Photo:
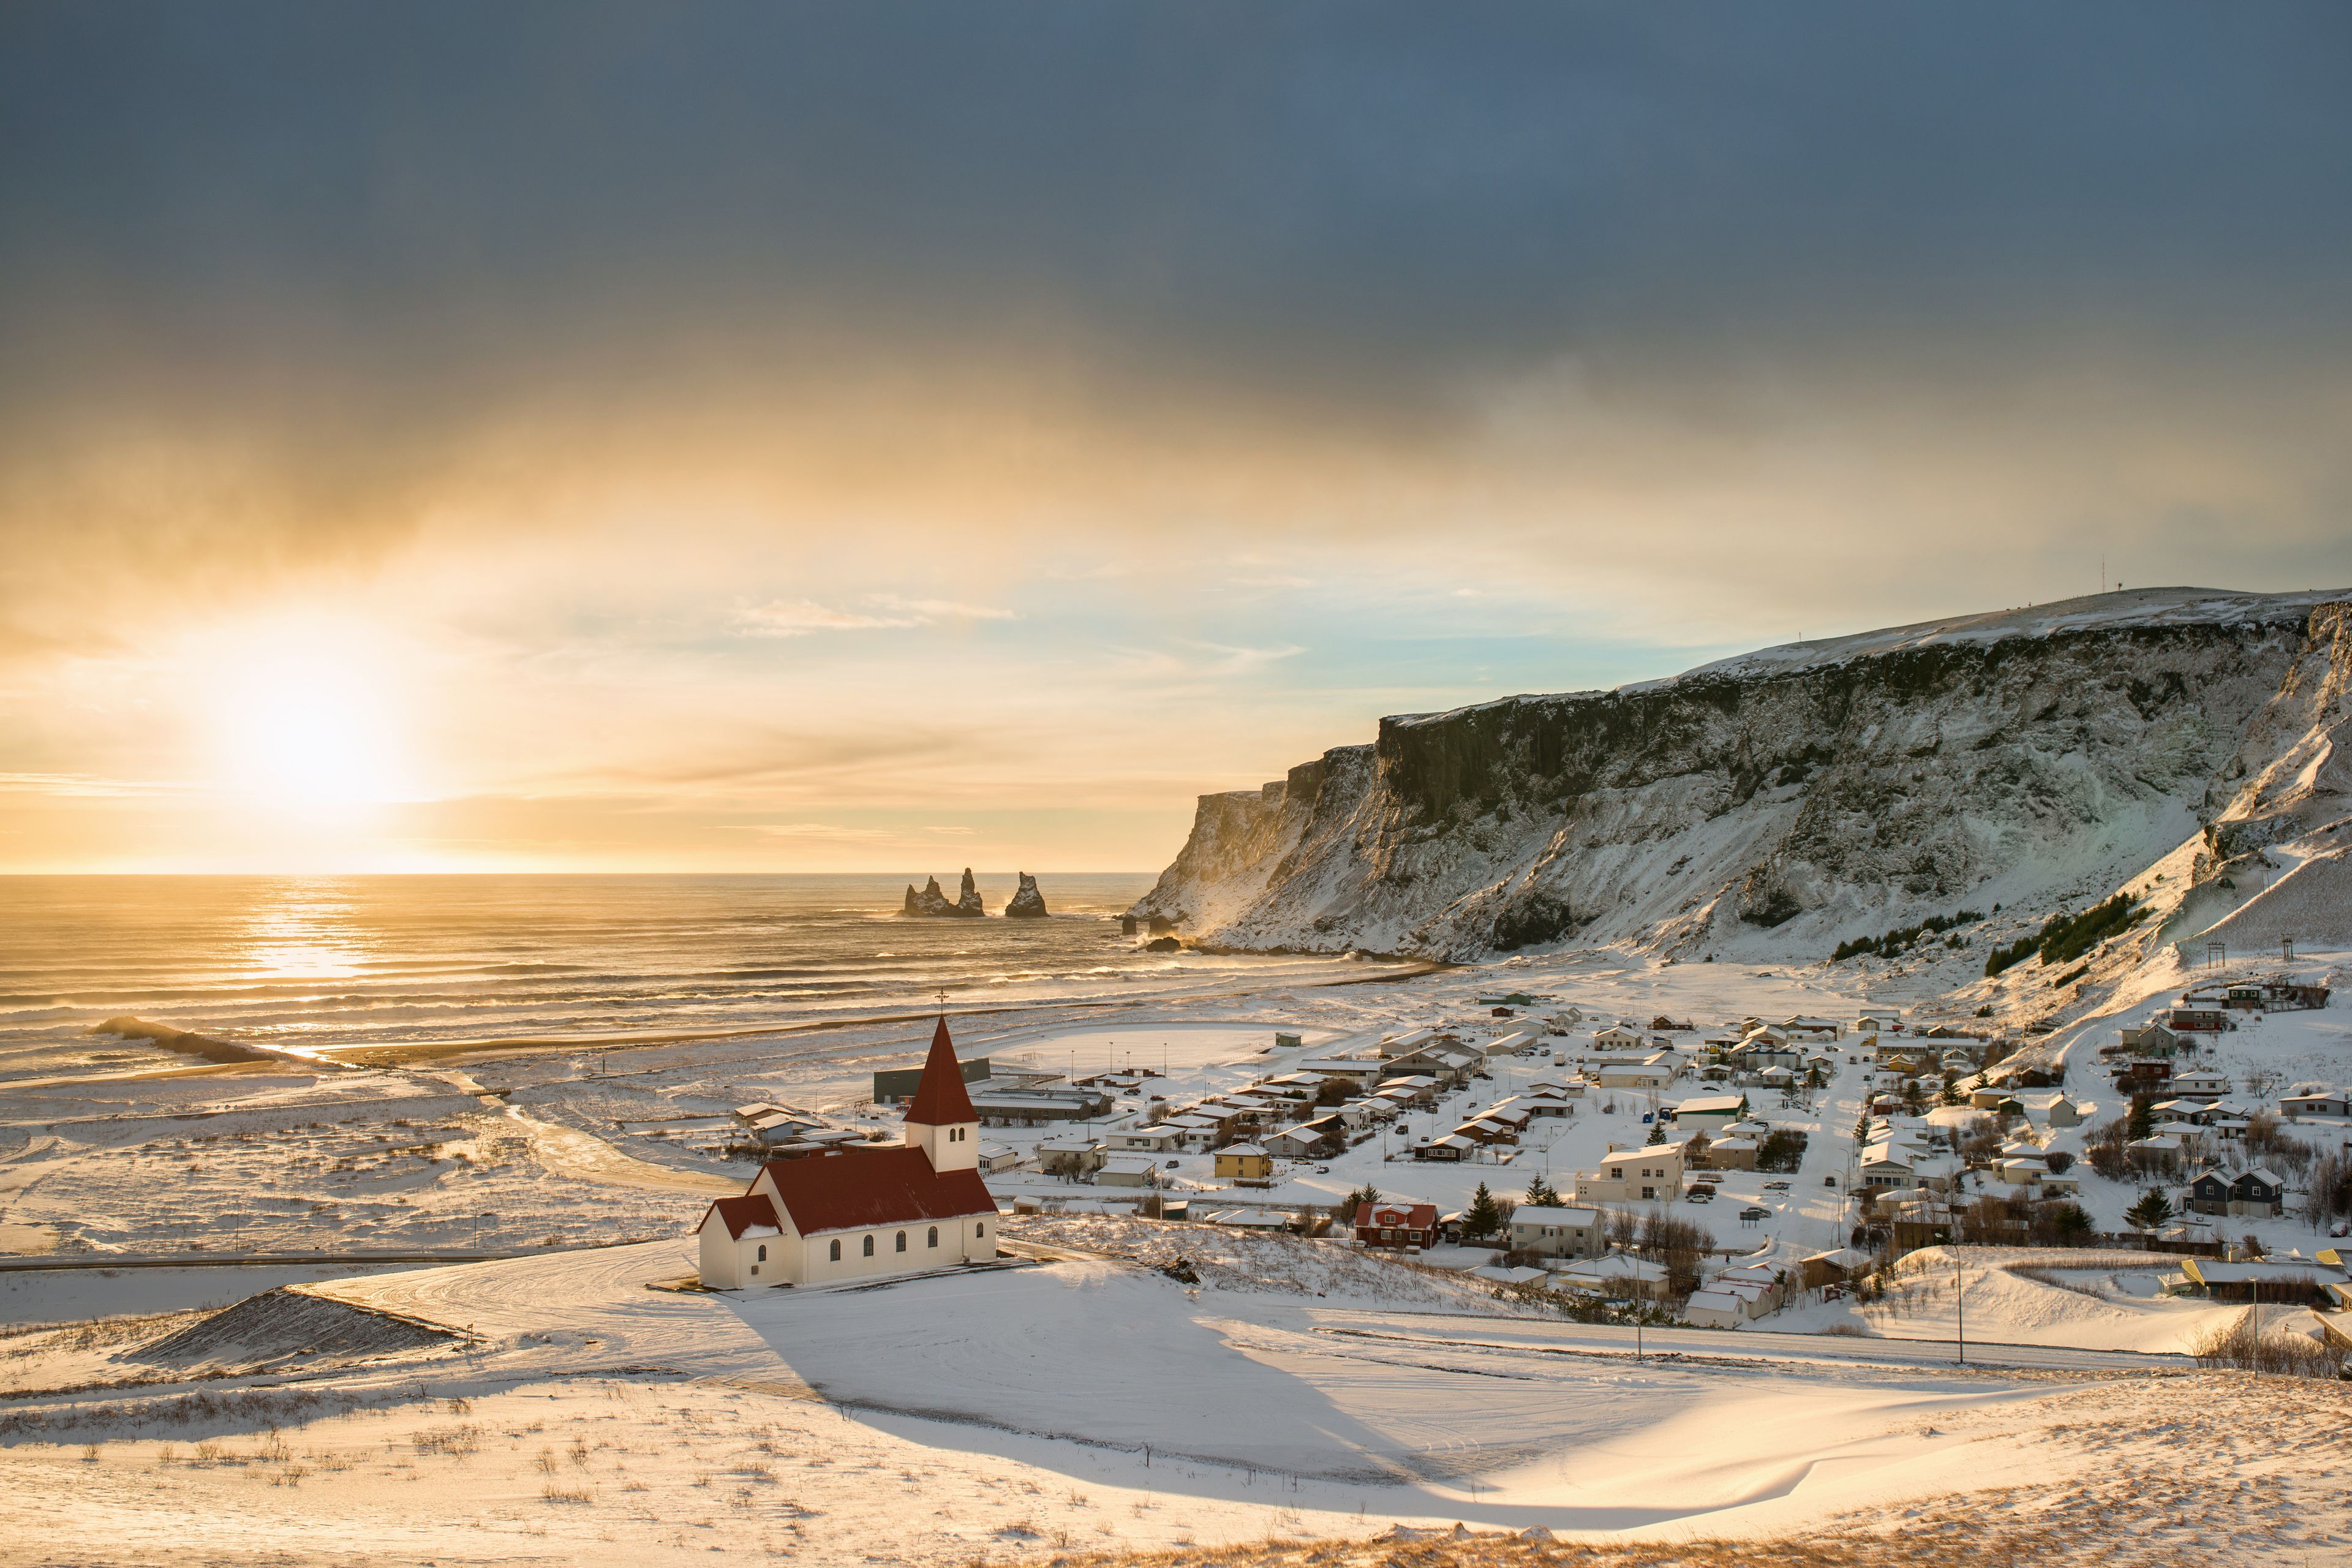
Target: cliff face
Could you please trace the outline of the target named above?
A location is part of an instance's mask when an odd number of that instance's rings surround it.
[[[1339,749],[1258,791],[1202,797],[1192,838],[1135,912],[1167,915],[1204,944],[1239,949],[1375,950],[1465,957],[1574,940],[1629,942],[1669,951],[1818,954],[1841,932],[1878,929],[1961,905],[2032,907],[2109,887],[2198,832],[2268,759],[2328,682],[2315,638],[2340,642],[2343,609],[2320,594],[2265,596],[2159,589],[1759,652],[1665,680],[1607,692],[1517,698],[1444,713],[1384,719],[1374,744]],[[2308,695],[2280,710],[2296,679]]]

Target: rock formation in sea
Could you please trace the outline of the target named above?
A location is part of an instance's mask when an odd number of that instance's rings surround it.
[[[910,883],[906,891],[903,913],[912,916],[961,918],[980,918],[984,912],[971,870],[964,871],[961,898],[951,900],[944,894],[936,877],[929,878],[919,893]]]
[[[1048,910],[1034,877],[1025,871],[1018,872],[1019,882],[1017,889],[1004,909],[1004,916],[1014,919],[1043,919],[1047,917]]]

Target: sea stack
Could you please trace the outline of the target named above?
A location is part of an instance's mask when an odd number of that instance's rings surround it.
[[[1030,873],[1018,872],[1018,888],[1003,912],[1008,919],[1043,919],[1048,917],[1048,910],[1035,880]]]
[[[966,869],[961,900],[950,900],[942,890],[936,877],[929,878],[920,892],[908,885],[902,912],[908,915],[924,917],[978,918],[985,913],[972,881],[971,873]]]

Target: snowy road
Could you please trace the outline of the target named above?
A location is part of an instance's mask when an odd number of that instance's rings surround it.
[[[1874,1366],[1936,1371],[1952,1371],[1959,1363],[1952,1342],[1857,1338],[1741,1330],[1637,1329],[1615,1325],[1509,1321],[1433,1314],[1317,1312],[1322,1332],[1410,1344],[1487,1345],[1566,1353],[1634,1356],[1663,1362],[1696,1357],[1827,1366]],[[2001,1370],[2180,1370],[2193,1367],[2193,1361],[2182,1355],[1971,1342],[1966,1348],[1966,1366]]]

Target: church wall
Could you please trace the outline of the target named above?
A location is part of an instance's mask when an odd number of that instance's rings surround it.
[[[997,1215],[990,1214],[811,1237],[803,1245],[802,1281],[811,1284],[894,1276],[995,1257]],[[927,1246],[927,1233],[933,1223],[940,1228],[939,1247]],[[894,1239],[902,1229],[908,1236],[908,1251],[897,1252]],[[862,1243],[867,1235],[875,1238],[875,1256],[865,1257]],[[840,1241],[843,1256],[837,1263],[830,1258],[831,1243]]]

